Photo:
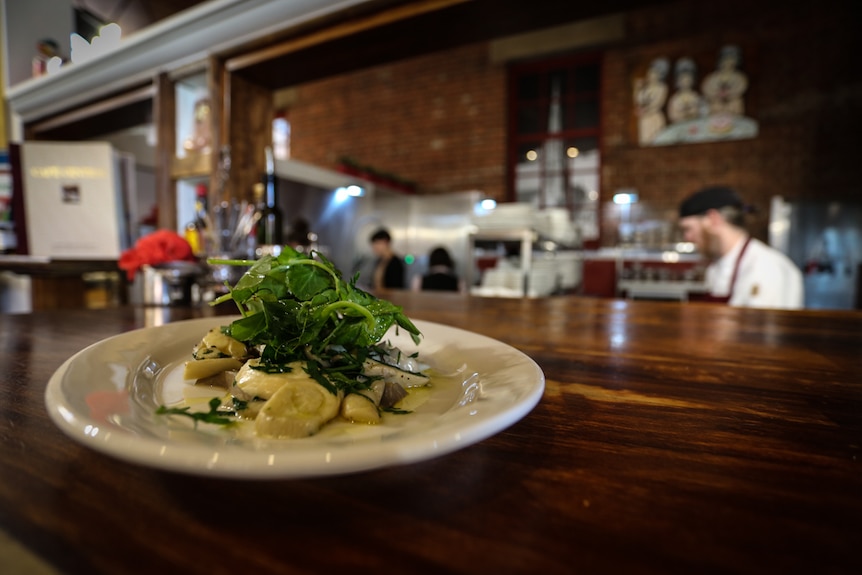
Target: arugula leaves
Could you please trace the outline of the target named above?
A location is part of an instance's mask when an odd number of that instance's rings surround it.
[[[420,332],[400,307],[355,287],[357,276],[346,282],[332,262],[318,252],[303,254],[285,245],[278,256],[267,255],[257,260],[209,259],[209,264],[251,266],[228,293],[214,300],[211,305],[234,300],[242,316],[224,329],[227,334],[251,346],[262,348],[261,363],[272,368],[297,360],[316,363],[309,373],[329,390],[354,388],[369,347],[376,345],[394,324],[407,331],[415,343],[419,342]],[[330,384],[324,385],[321,378]]]
[[[202,422],[221,425],[232,425],[236,420],[229,416],[234,416],[235,412],[218,411],[222,401],[218,397],[210,399],[209,404],[209,412],[190,412],[190,407],[174,408],[168,408],[164,405],[157,407],[156,414],[163,415],[180,415],[190,417],[195,423]]]

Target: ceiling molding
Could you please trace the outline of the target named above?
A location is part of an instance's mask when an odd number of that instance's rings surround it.
[[[516,35],[490,42],[490,60],[495,63],[504,63],[510,61],[547,55],[553,53],[603,45],[624,40],[626,32],[624,13],[618,13],[531,32]]]
[[[25,123],[52,115],[93,100],[151,81],[158,73],[171,71],[195,62],[205,62],[209,56],[225,53],[264,35],[278,33],[321,17],[365,3],[370,0],[212,0],[172,16],[124,39],[116,50],[85,62],[68,65],[53,74],[27,80],[6,90],[10,111],[17,120]]]

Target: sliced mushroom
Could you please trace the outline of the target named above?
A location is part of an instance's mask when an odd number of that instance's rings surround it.
[[[370,377],[381,377],[384,381],[398,384],[406,388],[427,386],[430,381],[429,377],[421,373],[406,371],[394,366],[382,363],[372,359],[366,359],[363,365],[363,374]]]
[[[392,382],[385,382],[385,388],[379,403],[380,407],[387,408],[392,407],[406,397],[408,393],[400,384]]]

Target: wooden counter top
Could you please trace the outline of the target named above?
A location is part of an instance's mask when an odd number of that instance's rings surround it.
[[[44,406],[45,383],[63,361],[87,345],[130,329],[214,313],[211,308],[120,308],[100,310],[64,310],[0,317],[0,530],[62,573],[676,573],[858,573],[862,522],[862,312],[745,310],[710,304],[608,300],[568,297],[523,300],[391,292],[383,296],[403,306],[411,317],[459,327],[504,341],[531,356],[547,375],[545,396],[527,417],[489,439],[446,456],[416,464],[324,479],[255,482],[192,477],[122,463],[71,441],[52,424]]]
[[[113,272],[119,272],[118,260],[77,260],[57,259],[35,256],[0,255],[0,271],[8,271],[20,274],[38,276],[80,276],[85,273],[102,271]]]

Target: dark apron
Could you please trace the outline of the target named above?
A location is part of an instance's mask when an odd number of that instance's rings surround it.
[[[710,294],[696,293],[689,294],[689,301],[693,301],[715,303],[729,303],[729,302],[733,295],[736,280],[741,261],[752,237],[749,236],[746,240],[735,262],[731,280],[730,289],[727,296],[715,296]]]

